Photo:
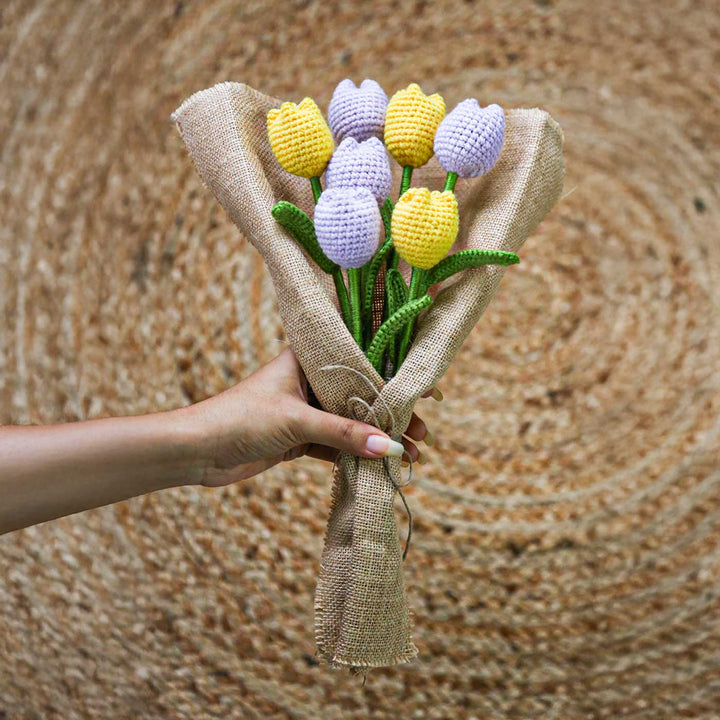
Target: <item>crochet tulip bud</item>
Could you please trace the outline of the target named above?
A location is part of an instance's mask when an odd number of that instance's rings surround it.
[[[323,172],[333,151],[334,145],[331,132],[316,103],[310,98],[305,98],[299,104],[284,102],[279,109],[272,109],[268,112],[267,123],[269,140],[273,152],[282,167],[289,173],[307,178],[319,177]]]
[[[343,268],[360,268],[372,258],[377,249],[382,225],[382,221],[377,202],[373,194],[367,188],[334,188],[325,190],[320,197],[315,208],[314,222],[318,242],[328,258]]]
[[[373,136],[382,139],[385,120],[385,113],[388,103],[387,95],[379,84],[373,80],[364,79],[359,88],[348,78],[339,83],[334,92],[328,110],[328,121],[333,134],[338,143],[349,136],[361,142]]]
[[[427,97],[417,84],[413,83],[406,88],[395,93],[390,100],[386,111],[384,141],[389,151],[401,166],[421,167],[433,156],[433,140],[437,129],[445,114],[445,104],[443,98],[437,93]]]
[[[442,121],[435,136],[434,151],[442,167],[448,172],[452,172],[464,178],[481,176],[491,170],[497,162],[501,152],[504,139],[505,125],[505,117],[503,109],[496,103],[481,109],[476,99],[466,99],[460,103]]]
[[[391,225],[393,244],[400,256],[411,266],[426,270],[437,264],[446,254],[454,242],[458,233],[459,221],[457,200],[451,191],[431,191],[425,188],[410,188],[400,198],[395,206],[392,216]]]
[[[382,141],[374,137],[368,139],[362,142],[358,142],[351,136],[342,141],[331,158],[326,175],[326,184],[328,189],[335,188],[362,187],[371,191],[379,203],[383,203],[389,196],[392,182],[392,175],[388,156]]]

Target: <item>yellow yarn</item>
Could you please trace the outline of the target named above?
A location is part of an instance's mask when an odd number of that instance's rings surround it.
[[[400,165],[417,168],[427,163],[433,154],[433,146],[435,133],[445,114],[445,104],[443,98],[437,93],[427,97],[418,85],[414,83],[395,93],[390,100],[386,111],[384,139],[387,148]]]
[[[289,173],[307,178],[319,177],[325,169],[334,149],[332,134],[319,108],[311,98],[306,97],[299,104],[284,102],[279,109],[272,109],[268,112],[267,123],[269,140],[273,152],[282,167]]]
[[[399,255],[411,266],[427,270],[437,264],[446,254],[456,239],[459,226],[459,217],[456,196],[450,191],[431,191],[425,188],[410,188],[400,198],[394,208],[391,223],[392,241]]]

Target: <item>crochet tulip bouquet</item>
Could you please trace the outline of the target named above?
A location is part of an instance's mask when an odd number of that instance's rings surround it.
[[[466,249],[445,257],[457,237],[459,226],[458,202],[453,191],[458,178],[476,178],[492,170],[500,156],[505,132],[505,113],[496,103],[483,109],[475,99],[464,100],[446,117],[444,100],[438,93],[427,97],[416,83],[395,93],[390,100],[377,82],[365,79],[358,89],[348,78],[337,85],[328,110],[329,127],[316,103],[308,97],[298,104],[287,102],[268,112],[268,135],[271,148],[283,170],[310,181],[315,202],[314,221],[289,201],[278,202],[271,211],[278,222],[294,236],[317,266],[332,277],[344,322],[376,371],[389,380],[407,355],[417,316],[433,303],[429,290],[463,269],[485,265],[509,265],[520,261],[515,253],[482,249]],[[411,186],[413,171],[428,162],[434,152],[447,175],[441,191]],[[396,205],[391,198],[393,175],[386,147],[403,171]],[[408,286],[399,268],[400,258],[412,269]],[[320,176],[325,172],[326,188],[323,192]]]
[[[202,178],[244,236],[261,253],[274,284],[287,337],[321,406],[327,411],[372,423],[400,441],[409,423],[416,400],[438,382],[497,289],[507,265],[518,262],[517,250],[559,198],[563,182],[562,135],[558,125],[542,109],[508,110],[466,99],[446,116],[444,100],[413,85],[388,98],[378,83],[366,79],[358,88],[348,79],[336,88],[325,120],[313,100],[285,104],[240,83],[224,83],[192,95],[173,116]],[[394,506],[402,484],[399,459],[372,460],[341,453],[336,462],[330,511],[315,596],[315,632],[319,657],[332,665],[360,670],[406,662],[415,656],[403,571],[403,555]]]

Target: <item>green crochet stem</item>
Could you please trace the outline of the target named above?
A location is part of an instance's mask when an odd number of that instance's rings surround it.
[[[408,302],[408,288],[402,275],[397,269],[391,268],[387,271],[386,280],[386,288],[387,314],[389,318],[392,315]],[[395,337],[389,345],[388,352],[391,363],[395,366],[397,358],[397,343]]]
[[[413,267],[411,278],[408,294],[408,304],[412,302],[417,298],[424,293],[426,271],[422,269]],[[409,348],[415,326],[415,317],[406,325],[402,338],[398,354],[396,367],[400,367],[406,356]]]
[[[403,170],[399,196],[401,196],[407,191],[410,186],[413,170],[412,166],[408,165],[403,167]]]
[[[378,373],[382,374],[382,366],[384,353],[389,344],[406,324],[414,322],[418,314],[428,307],[432,302],[431,296],[425,295],[404,305],[384,322],[378,330],[369,347],[366,354],[369,360]]]
[[[313,192],[314,202],[317,203],[319,198],[322,193],[322,189],[319,177],[312,177],[310,180]]]
[[[455,185],[457,181],[458,177],[457,173],[451,171],[447,173],[446,180],[443,191],[454,191]]]
[[[337,271],[332,273],[332,275],[342,315],[347,328],[352,332],[352,315],[348,297],[347,289],[343,277],[342,271],[338,266]]]
[[[374,256],[370,263],[366,266],[363,301],[363,311],[368,314],[371,309],[375,291],[376,280],[383,262],[392,248],[390,225],[390,217],[392,210],[388,213],[387,208],[383,205],[381,212],[385,228],[385,240]]]
[[[428,271],[426,279],[426,287],[430,287],[443,281],[455,273],[468,268],[489,265],[509,266],[520,262],[520,258],[516,254],[508,252],[476,249],[468,249],[448,256]]]
[[[391,220],[394,207],[392,200],[389,197],[381,207],[381,213],[385,227],[385,233],[386,241],[391,239]],[[391,244],[386,256],[387,258],[387,267],[389,268],[396,264],[396,258],[397,254],[394,248]]]
[[[353,336],[360,347],[363,348],[362,317],[360,278],[360,270],[357,268],[348,268],[347,273],[350,298],[351,324],[351,329]]]
[[[333,278],[341,311],[348,329],[350,329],[352,322],[347,292],[341,268],[326,256],[318,243],[313,222],[303,211],[290,202],[280,200],[273,208],[271,212],[276,221],[295,237],[297,241],[321,270],[331,275]]]

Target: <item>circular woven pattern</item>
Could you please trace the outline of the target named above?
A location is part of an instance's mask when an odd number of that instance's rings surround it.
[[[167,116],[192,92],[224,79],[242,80],[286,100],[312,95],[324,111],[338,79],[375,77],[389,94],[413,80],[442,91],[450,108],[469,95],[507,107],[546,107],[566,130],[567,195],[531,239],[442,384],[445,402],[423,401],[421,411],[437,438],[407,495],[417,520],[405,575],[421,660],[359,679],[315,665],[313,635],[313,591],[329,502],[330,468],[306,459],[229,489],[169,491],[0,538],[0,715],[9,718],[468,718],[716,718],[720,700],[720,476],[718,459],[720,254],[717,182],[720,170],[715,50],[720,24],[714,0],[667,8],[651,2],[469,3],[365,4],[353,12],[328,3],[100,3],[16,3],[2,10],[0,305],[0,415],[3,422],[48,422],[173,407],[218,392],[276,354],[283,343],[271,285],[257,253],[237,234],[198,178]]]

